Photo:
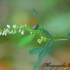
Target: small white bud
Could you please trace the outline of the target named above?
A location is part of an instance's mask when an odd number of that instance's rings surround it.
[[[32,34],[32,32],[29,33]]]
[[[24,31],[21,31],[21,35],[25,34],[24,33]]]
[[[4,33],[5,36],[7,36],[7,33]]]
[[[37,41],[40,45],[41,43],[40,39],[39,38]]]
[[[17,24],[13,25],[14,30],[17,26],[15,25]]]
[[[3,36],[4,34],[4,30],[2,34]]]
[[[10,28],[10,25],[7,25],[7,28]]]
[[[19,29],[19,32],[21,32],[21,29]]]
[[[16,32],[16,30],[14,30],[14,35]]]
[[[9,33],[10,34],[14,34],[12,29]]]
[[[9,33],[10,32],[9,29],[4,30],[7,32],[5,33]]]
[[[20,25],[20,29],[24,27],[23,24],[21,27]]]

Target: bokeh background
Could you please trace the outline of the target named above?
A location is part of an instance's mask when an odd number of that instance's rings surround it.
[[[11,25],[15,24],[20,25],[26,24],[32,26],[40,24],[40,23],[36,17],[35,17],[32,9],[35,8],[39,13],[43,20],[44,24],[43,24],[45,29],[49,31],[54,37],[63,36],[67,37],[67,33],[70,33],[70,0],[0,0],[0,28],[4,28],[7,24]],[[16,35],[14,36],[9,36],[3,37],[5,36],[0,36],[0,70],[33,70],[33,66],[37,59],[38,55],[34,56],[29,55],[29,52],[28,52],[30,48],[25,48],[27,47],[23,48],[24,47],[20,48],[17,48],[17,44],[19,39],[20,39],[20,36]],[[52,46],[53,48],[51,52],[48,56],[43,59],[40,66],[44,63],[46,62],[50,62],[54,64],[57,64],[70,63],[70,41],[64,41],[60,42],[55,42],[53,46]],[[47,69],[49,68],[45,69],[43,70],[49,70]]]

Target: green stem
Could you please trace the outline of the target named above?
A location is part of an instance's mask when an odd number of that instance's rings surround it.
[[[68,38],[64,37],[58,37],[53,39],[55,40],[53,41],[65,41],[70,40]]]

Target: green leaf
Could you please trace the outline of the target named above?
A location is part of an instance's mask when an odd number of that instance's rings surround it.
[[[24,46],[31,42],[35,36],[35,34],[31,34],[29,35],[28,35],[21,39],[19,43],[19,46]]]
[[[43,24],[42,18],[41,18],[39,14],[36,10],[37,9],[33,8],[34,15],[35,15],[41,24]]]
[[[24,27],[24,29],[28,31],[32,31],[32,29],[28,26]]]
[[[39,53],[39,57],[37,61],[34,66],[34,70],[37,70],[43,58],[49,54],[52,48],[52,46],[54,42],[55,41],[49,41],[46,45],[44,50],[43,50]]]
[[[35,48],[33,49],[32,49],[28,52],[32,55],[36,54],[42,51],[42,48]]]

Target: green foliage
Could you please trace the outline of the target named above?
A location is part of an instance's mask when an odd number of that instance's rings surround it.
[[[34,15],[35,15],[41,24],[43,24],[43,22],[39,14],[35,9],[34,7],[33,9]]]
[[[35,48],[30,50],[29,53],[32,55],[36,54],[42,51],[42,48],[38,47],[40,48]]]
[[[29,52],[32,55],[39,53],[39,56],[37,62],[35,63],[35,65],[34,65],[34,70],[36,70],[38,68],[41,62],[42,59],[51,52],[52,46],[53,45],[54,41],[58,40],[57,41],[63,40],[64,41],[64,40],[69,40],[68,39],[64,37],[64,38],[63,37],[56,38],[52,36],[49,32],[43,28],[43,22],[39,14],[38,13],[33,7],[33,11],[36,17],[36,16],[40,23],[41,23],[40,26],[37,29],[34,30],[29,27],[25,27],[25,30],[26,30],[33,33],[24,37],[23,39],[21,39],[21,41],[19,43],[20,46],[23,46],[29,43],[33,40],[34,37],[35,37],[35,33],[36,35],[39,35],[37,34],[38,32],[46,35],[45,36],[42,35],[40,35],[41,38],[40,39],[39,38],[37,39],[38,44],[40,44],[45,41],[47,43],[43,46],[43,48],[41,47],[41,48],[33,48],[33,49],[31,49]],[[49,1],[49,0],[48,0]],[[45,37],[46,36],[46,37]]]
[[[37,61],[34,66],[34,70],[36,70],[39,66],[40,65],[41,61],[43,58],[44,57],[50,53],[52,48],[52,46],[54,42],[55,41],[49,41],[42,50],[39,54],[38,60]]]
[[[17,33],[18,31],[22,36],[23,38],[20,40],[18,45],[20,46],[24,46],[30,43],[32,44],[34,41],[40,45],[41,46],[42,46],[42,42],[44,44],[43,47],[40,47],[34,48],[29,51],[30,54],[33,55],[39,53],[39,56],[37,61],[34,66],[34,70],[36,70],[39,66],[41,62],[41,61],[44,57],[50,53],[52,46],[55,40],[56,41],[63,41],[61,40],[65,41],[63,40],[68,40],[68,38],[62,37],[58,37],[56,38],[51,35],[48,31],[43,28],[43,21],[37,11],[33,8],[33,11],[38,20],[39,20],[40,24],[37,28],[33,29],[30,27],[26,25],[19,27],[16,26],[15,29],[13,26],[12,30],[13,30],[11,33],[10,27],[11,26],[7,25],[7,29],[1,30],[0,31],[0,35],[3,36],[9,35],[12,34],[14,35],[16,32],[17,36],[16,34],[13,38],[15,37],[15,38],[17,41],[16,37],[20,38],[18,34]],[[59,21],[64,23],[65,23],[65,27],[66,26],[66,22],[70,22],[68,21],[64,22],[66,21],[63,22],[62,20],[59,18],[61,21]],[[36,37],[36,34],[38,36],[39,34],[39,38]],[[67,35],[70,36],[70,33]],[[48,0],[47,0],[48,2],[50,1]],[[63,18],[62,16],[63,21],[64,20]],[[59,28],[58,29],[59,31]]]
[[[32,29],[28,26],[27,25],[23,28],[27,31],[32,31]]]
[[[39,30],[47,36],[47,37],[52,38],[53,37],[48,31],[43,28],[43,21],[40,16],[39,14],[35,9],[34,7],[33,10],[33,11],[37,19],[39,20],[40,24],[40,25],[37,29]]]
[[[35,34],[30,34],[26,36],[21,39],[19,43],[19,46],[24,46],[31,42],[35,36]]]

